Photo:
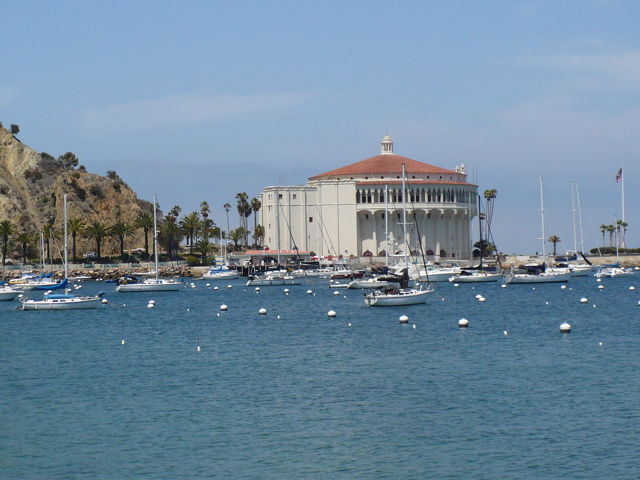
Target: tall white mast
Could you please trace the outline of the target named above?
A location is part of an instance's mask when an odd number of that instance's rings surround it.
[[[404,262],[406,268],[408,266],[407,255],[407,249],[409,244],[407,235],[406,202],[406,196],[405,169],[405,165],[403,162],[402,167],[402,178],[403,200],[403,215],[404,237],[404,242],[405,244],[403,248],[404,254]]]
[[[385,258],[385,265],[388,269],[389,262],[388,258],[389,258],[389,239],[388,216],[388,184],[385,187],[385,253],[386,251]]]
[[[573,232],[574,244],[574,253],[578,252],[577,251],[577,244],[576,223],[576,213],[574,197],[574,188],[575,182],[572,181],[571,184],[572,207]]]
[[[544,209],[544,204],[543,183],[543,179],[540,175],[540,183],[541,205],[541,212],[542,234],[542,248],[543,258],[546,262],[546,239],[545,232]]]
[[[65,270],[64,268],[65,275],[65,279],[68,279],[68,239],[68,231],[67,208],[67,196],[65,193],[64,198],[64,262]]]
[[[584,254],[584,246],[583,229],[582,222],[581,209],[581,205],[579,189],[579,186],[576,182],[576,192],[577,196],[578,212],[579,223],[580,237],[580,243],[581,247],[580,251]]]
[[[155,278],[157,284],[159,277],[158,246],[158,241],[157,218],[157,199],[155,194],[154,196],[153,209],[154,231],[154,252],[155,274]]]

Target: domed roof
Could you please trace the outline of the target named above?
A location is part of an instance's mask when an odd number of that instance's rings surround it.
[[[459,172],[435,166],[415,160],[393,154],[381,154],[350,165],[349,165],[318,175],[309,178],[310,181],[317,180],[324,180],[349,177],[359,177],[379,175],[391,175],[395,176],[402,173],[402,165],[405,164],[405,170],[407,174],[448,174],[457,175]]]

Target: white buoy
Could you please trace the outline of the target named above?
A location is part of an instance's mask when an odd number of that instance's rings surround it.
[[[337,314],[336,313],[334,310],[330,310],[328,313],[328,317],[336,317]]]
[[[197,352],[200,352],[200,345],[198,345],[197,348]]]
[[[506,336],[508,335],[508,331],[506,330],[503,332],[505,337]]]
[[[151,303],[150,302],[147,306],[147,308],[151,309],[155,307],[155,304]]]
[[[409,318],[405,315],[402,315],[399,319],[400,323],[408,323]]]
[[[560,288],[564,290],[565,289],[568,287],[566,285],[562,285]]]
[[[459,285],[460,284],[456,283],[455,282],[454,287],[459,287]]]
[[[484,302],[487,300],[483,297],[481,297],[477,300],[480,302]]]
[[[631,286],[630,285],[629,290],[634,291],[635,290],[635,286]]]
[[[108,300],[103,298],[102,300],[102,304],[107,304],[108,302]]]
[[[507,288],[507,285],[506,284],[502,284],[501,287],[502,288]]]
[[[124,338],[122,341],[122,345],[125,345],[125,341]]]
[[[469,323],[467,319],[463,318],[459,320],[458,324],[459,328],[468,328],[468,323]]]
[[[479,300],[481,297],[482,299],[482,295],[480,294],[478,294],[474,297]]]
[[[230,289],[232,288],[232,285],[228,285],[227,288]]]
[[[565,322],[560,325],[560,332],[563,333],[570,333],[571,327],[571,325],[566,322]]]
[[[280,315],[277,315],[277,319],[280,319]]]
[[[258,292],[260,291],[260,287],[255,287],[255,291]]]
[[[599,345],[601,346],[604,344],[601,342],[599,342]]]
[[[599,289],[604,289],[604,286],[603,285],[599,285],[598,288]]]
[[[153,300],[151,300],[147,303],[154,304],[154,306],[156,302]]]
[[[584,297],[580,299],[580,303],[584,304],[588,303],[588,299],[585,297]]]
[[[285,288],[284,291],[285,294],[287,294],[291,291],[287,288]]]
[[[207,282],[206,287],[210,287],[210,283],[208,283]]]
[[[224,304],[220,306],[220,310],[223,311],[227,311],[228,308],[226,304],[225,306]]]
[[[350,327],[353,325],[350,323],[348,323],[348,326]]]
[[[195,288],[196,287],[195,284],[191,283],[191,286],[190,284],[191,288]]]
[[[259,315],[266,315],[267,311],[265,308],[261,308],[259,311]]]
[[[336,296],[340,294],[340,292],[336,290],[335,292],[334,290],[334,295],[336,295]]]
[[[219,290],[219,287],[218,286],[214,286],[213,290],[214,289],[215,290]]]
[[[308,294],[312,294],[313,293],[312,290],[309,289],[309,291],[308,289],[306,293]]]
[[[595,281],[600,282],[603,280],[600,278],[599,278]]]

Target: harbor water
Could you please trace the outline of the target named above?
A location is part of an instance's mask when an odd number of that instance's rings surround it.
[[[438,283],[424,306],[369,308],[362,302],[362,291],[328,288],[327,280],[309,279],[296,286],[246,287],[242,279],[212,283],[187,279],[181,292],[151,293],[117,293],[114,284],[91,281],[81,283],[83,295],[105,290],[108,303],[95,310],[59,311],[17,311],[18,302],[0,302],[0,479],[192,479],[197,478],[272,479],[390,479],[640,478],[640,420],[640,274],[597,281],[592,277],[573,278],[568,284],[511,285]],[[564,321],[572,325],[569,335],[559,332]],[[462,317],[469,321],[468,329],[457,326]],[[398,322],[401,314],[410,317],[407,324]]]

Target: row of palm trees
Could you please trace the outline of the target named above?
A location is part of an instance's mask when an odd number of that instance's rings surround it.
[[[622,220],[617,219],[614,224],[601,224],[599,228],[602,234],[602,238],[603,248],[605,245],[605,232],[609,234],[609,247],[613,247],[618,246],[626,249],[626,234],[628,223]],[[617,245],[614,244],[614,236],[617,240]]]
[[[216,244],[210,240],[214,238],[232,240],[236,247],[243,238],[248,246],[247,236],[251,233],[248,229],[247,218],[254,213],[254,241],[259,244],[264,235],[264,228],[257,224],[257,213],[261,207],[260,201],[254,198],[249,202],[245,192],[236,195],[238,202],[238,212],[241,218],[241,226],[229,232],[229,213],[231,206],[228,202],[224,206],[227,216],[227,232],[222,231],[209,217],[210,207],[206,201],[201,202],[199,211],[192,212],[180,219],[181,207],[175,206],[159,222],[158,241],[163,244],[170,259],[177,258],[180,242],[185,239],[191,256],[196,252],[202,257],[202,263],[206,263],[206,257],[216,249]],[[104,239],[114,239],[118,242],[121,259],[125,257],[125,247],[126,239],[132,237],[141,229],[144,235],[144,250],[149,259],[149,235],[153,230],[153,212],[144,212],[131,224],[120,221],[108,226],[104,222],[96,221],[86,225],[80,218],[72,218],[68,220],[68,233],[71,238],[72,261],[77,264],[77,253],[76,244],[78,237],[92,239],[95,243],[95,251],[99,260],[102,256],[102,248]],[[21,247],[21,254],[25,263],[29,248],[37,243],[41,233],[44,240],[45,256],[50,262],[50,240],[60,236],[52,224],[44,225],[41,232],[20,231],[10,220],[0,221],[0,235],[2,239],[2,266],[5,267],[9,241],[14,239]]]

